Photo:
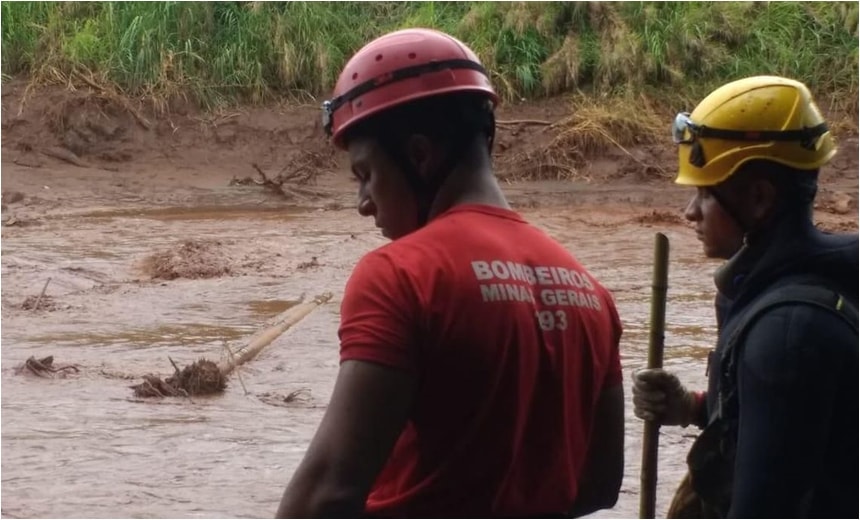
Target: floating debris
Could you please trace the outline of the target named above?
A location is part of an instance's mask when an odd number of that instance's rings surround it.
[[[143,375],[144,382],[131,386],[136,397],[184,397],[202,395],[208,395],[221,392],[226,388],[226,377],[219,369],[217,364],[209,360],[201,359],[181,369],[170,359],[176,371],[173,375],[163,380],[153,375]]]
[[[172,359],[168,358],[175,369],[174,375],[164,380],[152,375],[146,375],[143,382],[131,387],[136,397],[184,397],[213,394],[223,391],[226,387],[226,377],[239,366],[253,359],[260,351],[288,329],[297,323],[317,307],[329,301],[333,296],[330,291],[317,296],[311,301],[298,304],[277,315],[270,325],[253,336],[249,343],[235,353],[225,345],[229,359],[219,364],[202,359],[181,370]],[[291,399],[296,399],[298,394],[291,396]]]
[[[184,279],[201,279],[218,277],[231,274],[231,270],[228,259],[223,255],[221,242],[212,240],[185,240],[168,250],[155,253],[145,258],[142,263],[143,271],[153,279],[167,280]]]
[[[21,365],[15,368],[15,374],[28,373],[41,377],[53,377],[54,374],[59,373],[64,375],[70,371],[80,373],[79,367],[72,365],[68,365],[55,367],[53,364],[54,356],[48,356],[41,359],[36,359],[33,355]]]

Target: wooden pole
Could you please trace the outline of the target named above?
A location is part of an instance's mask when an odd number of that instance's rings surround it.
[[[42,290],[37,299],[33,307],[34,311],[38,310],[40,304],[43,298],[44,297],[49,284],[53,278],[49,277],[44,285]]]
[[[649,344],[647,363],[647,368],[662,368],[663,360],[666,302],[668,283],[669,244],[668,239],[663,233],[656,233],[655,240],[650,325]],[[656,421],[646,421],[644,425],[642,454],[640,503],[639,518],[655,519],[657,474],[657,458],[660,423]]]
[[[218,369],[225,377],[237,367],[253,359],[259,352],[287,330],[319,306],[329,301],[332,297],[332,293],[327,292],[308,302],[301,303],[288,309],[274,318],[271,325],[256,334],[250,339],[248,344],[238,350],[226,360],[219,363]]]
[[[217,364],[211,361],[202,359],[180,370],[174,361],[169,358],[174,368],[174,375],[164,380],[152,375],[145,375],[143,383],[131,386],[137,397],[154,397],[204,395],[223,391],[227,376],[239,366],[251,360],[278,337],[319,306],[329,301],[332,297],[331,292],[326,292],[310,301],[298,304],[275,317],[266,328],[254,335],[245,346],[240,348],[234,355],[225,342],[224,345],[228,352],[228,359]],[[247,390],[239,376],[246,395]]]

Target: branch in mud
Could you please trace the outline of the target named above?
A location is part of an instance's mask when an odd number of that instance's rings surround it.
[[[118,93],[108,89],[101,85],[94,79],[92,71],[87,70],[89,77],[79,70],[75,70],[75,74],[78,78],[101,94],[104,97],[117,103],[130,113],[140,126],[147,130],[152,130],[152,124],[137,110],[130,104],[124,95]]]
[[[14,370],[16,374],[27,372],[40,377],[53,377],[54,374],[59,373],[64,374],[69,371],[79,373],[79,367],[72,365],[68,365],[55,367],[53,364],[54,359],[53,356],[48,356],[41,359],[37,359],[33,355]]]
[[[136,397],[186,397],[196,395],[206,395],[222,392],[226,387],[226,377],[221,372],[216,363],[203,359],[185,367],[181,371],[172,359],[168,358],[173,366],[175,371],[173,375],[163,380],[151,374],[143,376],[144,382],[131,386]]]
[[[304,149],[299,152],[296,157],[291,157],[290,159],[277,175],[277,178],[292,184],[303,185],[313,183],[317,175],[324,170],[334,168],[336,165],[332,149],[326,148],[325,151],[320,152]]]
[[[228,349],[230,359],[219,364],[203,359],[181,369],[172,359],[168,358],[174,369],[174,374],[163,380],[153,375],[146,375],[143,382],[131,387],[136,397],[188,397],[198,395],[207,395],[221,392],[226,388],[227,376],[238,367],[254,358],[260,351],[271,343],[288,329],[297,323],[317,307],[326,303],[332,298],[332,293],[326,292],[307,302],[301,303],[288,309],[274,318],[272,324],[259,332],[243,347],[234,353]]]
[[[36,295],[32,295],[27,297],[20,305],[19,308],[23,310],[36,311],[38,310],[51,312],[63,308],[67,308],[70,306],[61,306],[51,296],[47,295],[40,297]]]
[[[501,126],[525,125],[548,126],[552,126],[556,124],[550,121],[540,120],[523,119],[521,120],[496,120],[496,125]]]
[[[43,287],[42,290],[33,306],[33,310],[38,310],[39,307],[42,300],[45,296],[46,291],[52,279],[52,277],[48,277],[48,278]]]
[[[330,194],[320,190],[311,189],[304,186],[313,183],[320,172],[334,168],[337,164],[335,159],[333,150],[327,148],[324,150],[318,151],[303,149],[296,154],[288,158],[284,167],[274,176],[266,173],[257,163],[251,163],[261,180],[250,177],[231,180],[231,185],[243,185],[254,184],[266,187],[281,196],[290,199],[297,199],[301,201],[307,201],[315,198],[324,197]]]
[[[279,174],[273,178],[264,171],[257,163],[251,163],[252,166],[262,180],[258,180],[250,177],[243,179],[233,179],[230,185],[246,185],[251,183],[262,186],[283,197],[292,200],[308,201],[314,198],[322,197],[328,194],[323,191],[310,189],[296,185],[307,183],[311,177],[307,175],[300,176]]]
[[[175,372],[164,380],[152,374],[145,375],[141,383],[131,386],[136,397],[188,397],[220,393],[226,388],[228,376],[241,365],[250,361],[282,334],[318,307],[330,301],[333,296],[331,292],[325,292],[312,300],[298,304],[275,316],[268,326],[253,336],[247,344],[235,352],[228,349],[229,359],[218,363],[204,359],[199,360],[181,369],[172,358],[168,358]],[[56,373],[81,372],[76,365],[54,366],[53,355],[38,359],[32,356],[15,369],[16,374],[28,373],[41,377],[53,377]],[[120,378],[129,379],[124,373]],[[297,396],[288,396],[288,401]]]
[[[53,146],[51,147],[43,148],[39,149],[39,152],[46,156],[57,159],[81,168],[97,168],[108,171],[117,172],[120,170],[115,167],[93,165],[84,161],[73,152],[63,147]]]
[[[270,392],[265,392],[257,395],[261,402],[269,405],[283,407],[291,407],[297,405],[308,408],[315,408],[312,403],[313,399],[309,388],[301,388],[286,395]]]
[[[268,177],[263,169],[256,163],[252,163],[252,167],[257,171],[258,175],[262,178],[262,182],[251,179],[254,182],[282,195],[287,195],[283,190],[283,181],[281,180],[276,181]]]

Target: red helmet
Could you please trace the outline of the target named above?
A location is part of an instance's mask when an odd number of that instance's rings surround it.
[[[338,148],[344,148],[343,135],[348,129],[364,119],[390,108],[415,100],[440,94],[472,92],[485,94],[496,105],[498,97],[491,85],[486,72],[475,53],[459,40],[442,32],[426,29],[406,29],[384,35],[367,44],[350,59],[339,76],[332,99],[323,103],[323,127]]]

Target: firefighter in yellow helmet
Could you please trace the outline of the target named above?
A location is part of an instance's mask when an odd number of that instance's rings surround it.
[[[678,183],[696,189],[684,215],[694,225],[707,257],[727,260],[715,273],[718,339],[708,362],[708,391],[689,392],[671,372],[644,369],[633,374],[634,413],[639,417],[666,425],[695,425],[703,429],[688,455],[689,472],[670,507],[669,517],[703,514],[712,517],[854,517],[858,515],[858,336],[857,332],[858,236],[822,233],[811,221],[819,171],[837,152],[833,136],[805,84],[783,77],[757,76],[728,83],[711,93],[690,113],[677,114],[671,129],[679,151]]]
[[[827,125],[806,86],[798,81],[780,77],[760,76],[732,82],[716,90],[698,105],[692,114],[681,113],[676,116],[672,129],[674,142],[679,145],[679,172],[676,183],[690,186],[714,186],[733,176],[745,162],[757,159],[770,161],[799,170],[814,171],[829,162],[836,153],[836,145]]]

